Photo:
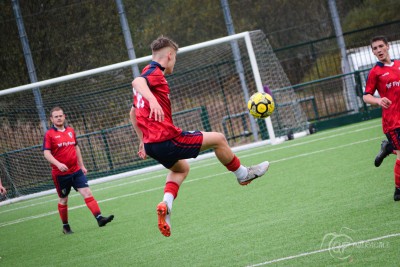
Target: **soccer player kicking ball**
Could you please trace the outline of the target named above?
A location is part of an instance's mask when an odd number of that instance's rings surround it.
[[[239,160],[233,153],[228,144],[224,135],[218,132],[184,131],[173,124],[170,99],[169,98],[170,89],[164,75],[172,73],[176,60],[178,45],[170,39],[164,36],[160,36],[151,43],[152,61],[143,70],[141,76],[134,79],[132,83],[134,96],[132,108],[130,114],[131,121],[140,141],[138,155],[145,160],[147,154],[171,171],[167,174],[163,201],[157,205],[158,227],[163,236],[169,237],[171,233],[171,224],[170,219],[173,202],[177,197],[180,186],[188,174],[189,170],[189,165],[185,159],[197,157],[200,151],[208,149],[214,149],[217,158],[227,169],[235,174],[240,185],[247,185],[253,180],[265,174],[269,166],[267,161],[248,168],[242,165]]]
[[[113,220],[114,214],[107,217],[103,217],[97,202],[94,198],[88,184],[86,176],[87,171],[83,163],[81,152],[76,139],[76,135],[73,128],[65,125],[65,116],[63,110],[59,107],[54,107],[50,113],[50,119],[54,126],[48,130],[45,135],[43,145],[44,157],[51,163],[52,169],[52,176],[59,198],[58,209],[63,226],[63,234],[73,234],[68,221],[68,196],[72,187],[82,195],[87,206],[97,220],[99,227],[102,227]]]
[[[378,105],[382,107],[382,124],[383,130],[392,148],[397,155],[397,159],[394,168],[394,175],[395,185],[394,200],[399,202],[400,198],[400,136],[400,115],[399,111],[400,107],[400,60],[391,60],[389,53],[389,45],[387,39],[383,36],[379,36],[371,39],[371,45],[372,51],[378,60],[377,64],[372,68],[368,75],[365,91],[363,99],[366,103]],[[375,165],[380,165],[384,157],[391,153],[389,147],[386,152],[386,142],[382,147],[383,152],[378,154]],[[376,89],[381,97],[374,97],[374,94]]]

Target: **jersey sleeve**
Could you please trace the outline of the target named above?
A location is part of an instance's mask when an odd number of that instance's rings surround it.
[[[146,77],[146,79],[148,86],[149,87],[151,91],[156,87],[157,83],[157,81],[156,76],[152,75],[150,75]]]
[[[43,142],[42,148],[43,152],[45,150],[51,150],[51,137],[49,131],[47,131],[44,137]]]
[[[372,68],[367,77],[366,85],[364,93],[364,95],[371,94],[369,95],[374,95],[375,92],[377,88],[377,76],[375,71],[373,70],[376,68]]]
[[[163,84],[163,80],[165,80],[164,76],[159,72],[157,71],[155,71],[149,74],[149,75],[145,77],[148,85],[151,91],[152,91],[159,87],[159,85]]]

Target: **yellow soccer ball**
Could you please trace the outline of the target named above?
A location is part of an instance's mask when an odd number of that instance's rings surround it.
[[[256,93],[252,95],[248,101],[247,106],[250,113],[253,117],[258,118],[266,118],[270,116],[273,112],[275,108],[275,104],[273,99],[271,95],[267,93],[256,92]]]

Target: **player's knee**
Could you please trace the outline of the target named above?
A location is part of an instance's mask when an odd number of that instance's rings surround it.
[[[82,196],[84,198],[92,197],[93,196],[91,191],[89,187],[84,187],[86,188],[79,188],[78,190],[79,192]]]
[[[68,203],[68,197],[64,197],[66,198],[61,198],[59,199],[59,203],[63,205],[67,205]]]
[[[188,175],[190,169],[190,165],[185,161],[184,160],[180,160],[171,168],[170,169],[171,173],[175,173],[185,177]]]
[[[190,165],[188,164],[183,164],[181,171],[181,176],[183,181],[188,175],[190,170]]]
[[[227,142],[227,140],[224,134],[220,133],[216,133],[215,137],[216,139],[216,143],[219,145],[225,145],[229,144]]]
[[[223,134],[219,132],[213,132],[211,136],[212,138],[213,143],[220,144],[224,142],[226,142],[226,138],[225,138],[224,134]]]
[[[183,167],[181,171],[181,173],[184,175],[185,179],[188,174],[190,170],[190,166],[188,165],[187,165]]]

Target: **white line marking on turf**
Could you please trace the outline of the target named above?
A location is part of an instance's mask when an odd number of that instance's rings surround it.
[[[273,163],[284,161],[297,158],[311,155],[323,152],[325,152],[338,149],[340,148],[344,148],[349,146],[367,142],[372,141],[378,139],[376,138],[370,138],[372,139],[361,140],[363,141],[354,142],[349,144],[337,146],[335,147],[327,148],[323,150],[319,150],[306,153],[300,154],[290,157],[284,158],[279,160],[271,161]],[[257,153],[260,154],[264,152],[262,152]]]
[[[251,153],[251,154],[242,155],[238,158],[244,158],[251,157],[255,155],[263,154],[281,150],[295,147],[305,145],[319,141],[322,141],[341,136],[346,135],[350,133],[354,133],[378,127],[376,125],[368,127],[364,128],[355,130],[350,132],[341,132],[341,133],[328,136],[314,139],[310,140],[306,140],[306,141],[288,145],[285,146],[285,145],[277,147],[273,147],[273,145],[271,149],[266,149],[260,152]],[[207,166],[221,164],[217,161],[215,161],[215,158],[210,158],[210,160],[214,160],[214,162],[207,164]],[[369,138],[371,139],[361,141],[362,144],[362,142],[373,141],[373,140],[385,138],[386,137],[376,137],[374,138]],[[197,166],[195,167],[191,167],[191,169],[194,169],[200,167],[205,167],[203,166]],[[354,143],[350,143],[347,145],[357,144],[360,142],[356,142]],[[313,152],[318,154],[318,151]],[[330,150],[332,149],[327,149]],[[278,161],[273,161],[276,162]]]
[[[99,188],[95,190],[92,189],[92,191],[97,191],[95,192],[106,190],[114,187],[125,186],[129,184],[131,184],[139,182],[151,180],[153,179],[165,177],[165,174],[159,174],[161,175],[157,175],[150,177],[144,178],[122,183],[120,184],[107,186],[105,187]],[[53,198],[55,197],[51,195],[52,199],[27,205],[13,208],[1,211],[0,210],[0,214],[8,212],[17,210],[31,207],[51,202],[58,201],[58,198]],[[73,194],[69,195],[69,198],[76,197],[80,196],[80,194]]]
[[[58,211],[51,211],[53,212],[49,212],[36,215],[22,218],[12,221],[8,222],[0,223],[0,228],[6,226],[11,225],[30,220],[44,217],[56,214],[58,214]],[[122,198],[136,195],[154,191],[159,190],[164,188],[164,186],[160,187],[154,188],[151,189],[133,193],[122,195],[115,197],[102,200],[99,200],[98,203],[100,203],[113,200]],[[71,207],[69,207],[68,210],[73,210],[86,207],[86,204]]]
[[[295,156],[285,158],[278,160],[272,161],[269,163],[275,163],[293,159],[295,158],[304,157],[315,154],[320,153],[324,153],[327,151],[333,150],[371,141],[378,138],[372,138],[364,140],[355,142],[340,146],[333,147],[321,150],[314,151],[307,153],[300,154]],[[0,223],[0,228],[6,226],[15,224],[26,221],[52,215],[59,212],[55,211],[53,212],[49,212],[37,215],[27,217],[8,222]],[[159,187],[146,190],[114,197],[97,201],[100,203],[104,202],[132,196],[140,194],[154,191],[159,190],[164,188],[164,186]],[[186,180],[185,183],[196,182],[202,180],[207,179],[221,175],[225,175],[231,173],[228,171],[215,174],[201,177],[202,178],[192,179]],[[86,205],[80,205],[78,206],[70,207],[69,210],[71,210],[79,208],[86,207]],[[265,153],[265,151],[260,152],[251,154],[255,155]],[[75,196],[79,196],[78,194]]]
[[[396,234],[391,234],[374,238],[369,239],[351,243],[348,243],[343,245],[317,250],[309,252],[302,253],[295,255],[285,257],[259,263],[253,265],[249,265],[246,267],[253,267],[266,265],[283,261],[291,260],[294,259],[311,255],[326,252],[332,250],[340,249],[349,247],[354,246],[356,246],[367,243],[381,240],[394,237],[399,237],[400,233],[394,233]]]

